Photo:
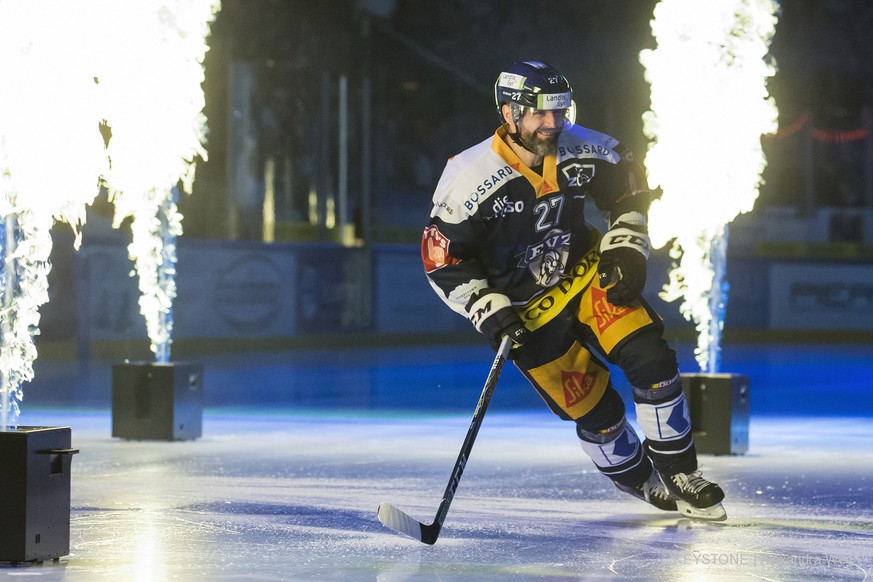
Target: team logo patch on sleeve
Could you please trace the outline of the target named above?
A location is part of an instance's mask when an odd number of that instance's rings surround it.
[[[432,225],[425,229],[422,237],[421,250],[422,260],[427,274],[449,265],[457,264],[460,260],[449,255],[448,251],[449,247],[450,241],[446,236],[441,233],[436,225]]]

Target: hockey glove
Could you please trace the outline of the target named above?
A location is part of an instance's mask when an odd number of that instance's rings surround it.
[[[638,232],[644,229],[617,224],[604,235],[600,245],[600,259],[598,267],[601,288],[606,289],[607,300],[615,306],[628,306],[640,297],[644,289],[646,281],[646,262],[649,252],[649,236],[644,232]]]
[[[528,333],[521,320],[513,307],[503,307],[482,322],[480,330],[488,338],[489,342],[494,350],[498,351],[503,335],[508,336],[513,343],[509,358],[513,360],[519,349],[524,345]]]

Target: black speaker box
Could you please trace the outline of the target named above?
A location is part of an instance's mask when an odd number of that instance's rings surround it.
[[[0,514],[0,562],[40,562],[50,559],[55,560],[69,553],[70,541],[70,472],[72,455],[79,451],[71,448],[71,431],[69,427],[32,427],[23,426],[0,431],[0,499],[3,505]]]
[[[695,446],[698,452],[720,455],[742,454],[748,451],[749,443],[750,387],[748,376],[737,374],[682,374],[682,387],[688,403]]]
[[[124,362],[112,366],[112,436],[130,440],[164,440],[171,441],[196,439],[202,435],[203,384],[203,368],[200,364],[180,363]]]

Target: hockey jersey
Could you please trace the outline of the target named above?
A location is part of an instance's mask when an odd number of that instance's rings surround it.
[[[523,306],[561,282],[571,278],[571,267],[596,248],[601,235],[585,221],[585,200],[590,197],[601,212],[614,212],[619,201],[627,198],[644,186],[644,174],[629,151],[611,136],[581,126],[568,124],[558,138],[557,153],[545,157],[541,174],[527,167],[507,144],[506,130],[502,126],[493,136],[453,157],[448,162],[435,190],[429,222],[422,235],[421,254],[428,281],[441,299],[454,311],[468,318],[479,331],[484,320],[501,308],[510,305]]]

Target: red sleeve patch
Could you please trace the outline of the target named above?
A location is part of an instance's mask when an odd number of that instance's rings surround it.
[[[422,259],[426,273],[430,273],[443,267],[459,263],[461,260],[450,256],[448,250],[450,241],[446,236],[441,233],[436,225],[432,225],[425,229],[422,237],[421,248],[421,253]]]

